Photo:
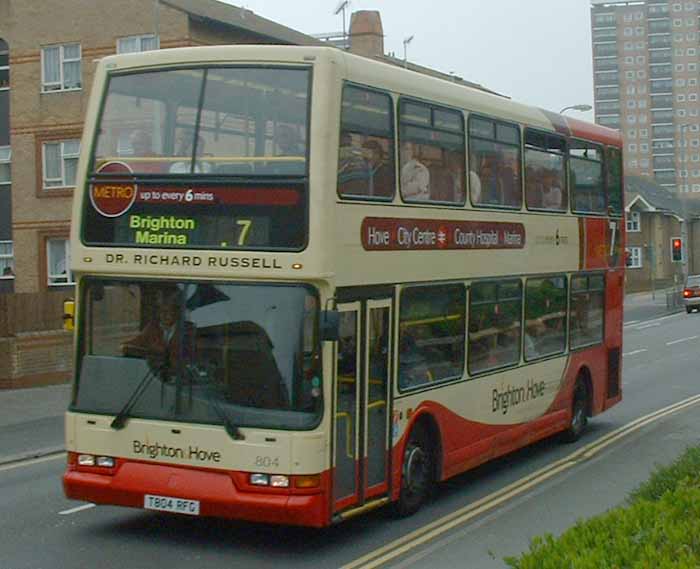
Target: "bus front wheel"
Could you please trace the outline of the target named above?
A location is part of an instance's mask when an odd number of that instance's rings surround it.
[[[425,429],[420,425],[416,425],[412,431],[404,451],[403,460],[400,495],[394,506],[395,512],[402,517],[409,516],[418,511],[429,496],[434,482],[434,459],[431,449],[429,437]]]
[[[589,396],[587,387],[585,381],[579,380],[575,388],[572,406],[572,416],[570,425],[564,433],[562,437],[565,442],[569,443],[578,441],[585,431],[588,423],[588,400]]]

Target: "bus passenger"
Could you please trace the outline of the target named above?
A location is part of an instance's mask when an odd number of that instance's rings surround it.
[[[501,157],[503,161],[499,173],[499,180],[503,194],[504,204],[513,207],[520,207],[522,202],[519,169],[517,161],[517,155],[513,153],[503,153]]]
[[[190,173],[191,167],[191,159],[193,139],[189,137],[184,138],[181,141],[180,148],[175,155],[186,158],[185,160],[173,163],[168,171],[171,173]],[[196,153],[197,157],[194,168],[194,173],[210,173],[212,170],[211,164],[198,158],[204,155],[205,141],[201,136],[197,136]]]
[[[469,182],[471,199],[472,203],[477,204],[481,203],[481,184],[480,179],[477,173],[470,169],[469,174]]]
[[[352,134],[348,132],[342,132],[340,139],[338,174],[338,179],[339,191],[341,195],[350,195],[363,196],[372,195],[369,193],[370,185],[370,165],[364,156],[363,149],[357,142]]]
[[[303,156],[305,152],[303,143],[301,142],[295,129],[287,125],[282,124],[277,126],[275,133],[276,156]]]
[[[364,143],[363,148],[366,152],[369,175],[369,181],[368,196],[391,197],[394,191],[394,171],[392,166],[385,160],[384,151],[381,144],[378,141],[370,139]]]
[[[129,140],[132,151],[132,155],[135,157],[145,157],[156,156],[153,147],[151,134],[146,129],[136,129],[130,135]]]
[[[493,205],[504,205],[503,187],[498,176],[494,156],[488,155],[483,155],[479,174],[481,186],[481,202]]]
[[[430,200],[430,175],[427,167],[415,158],[415,148],[413,142],[404,142],[401,149],[401,173],[400,178],[402,198],[409,200],[426,201]]]
[[[544,181],[542,189],[542,207],[546,209],[562,209],[562,190],[559,183],[558,176],[556,171],[549,170],[544,173]]]
[[[464,199],[464,195],[462,187],[463,170],[461,156],[458,152],[453,152],[443,148],[442,151],[442,161],[436,164],[429,169],[431,182],[430,187],[432,200],[437,201],[456,203],[461,203]]]

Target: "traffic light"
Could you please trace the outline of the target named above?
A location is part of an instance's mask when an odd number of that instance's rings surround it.
[[[681,238],[672,238],[671,242],[672,248],[672,262],[682,262],[682,256],[683,242]]]

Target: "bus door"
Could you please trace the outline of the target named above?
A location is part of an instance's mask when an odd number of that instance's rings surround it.
[[[334,512],[364,504],[367,500],[388,494],[389,450],[389,403],[391,301],[387,300],[367,300],[339,305],[340,317],[340,338],[337,344],[334,421]]]

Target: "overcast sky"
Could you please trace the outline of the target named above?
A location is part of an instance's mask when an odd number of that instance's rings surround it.
[[[452,72],[463,78],[483,85],[520,101],[557,112],[568,105],[593,103],[590,19],[590,0],[431,0],[419,2],[415,0],[352,0],[349,10],[380,10],[385,36],[385,52],[395,52],[397,57],[403,57],[403,39],[411,35],[415,36],[408,48],[408,60],[446,72]],[[342,17],[332,15],[340,0],[223,0],[249,9],[259,15],[307,34],[342,31]],[[568,112],[571,116],[593,121],[593,113]]]

